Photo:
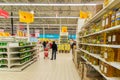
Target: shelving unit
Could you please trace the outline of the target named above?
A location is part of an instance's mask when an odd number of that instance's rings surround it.
[[[80,37],[78,38],[82,38],[91,36],[102,33],[115,30],[120,29],[120,25],[119,25],[106,29],[93,33]]]
[[[118,0],[112,0],[109,4],[100,11],[88,21],[82,26],[85,27],[91,25],[91,23],[96,22],[94,21],[100,19],[102,15],[103,15],[111,9],[112,9],[117,5],[120,3],[120,1]]]
[[[112,43],[111,44],[107,43],[100,43],[100,40],[97,44],[97,41],[96,36],[98,35],[102,35],[100,34],[111,32],[119,29],[120,31],[120,25],[110,27],[110,28],[95,30],[90,30],[91,28],[96,29],[98,28],[92,28],[95,26],[90,26],[94,24],[92,23],[96,23],[101,20],[102,20],[102,16],[107,13],[114,8],[120,3],[120,1],[116,0],[112,0],[109,4],[100,11],[88,21],[82,26],[85,28],[87,28],[86,33],[83,34],[78,37],[79,39],[78,43],[79,47],[78,50],[82,53],[83,51],[83,54],[88,56],[88,58],[92,58],[90,57],[97,59],[99,63],[100,62],[102,62],[106,64],[103,66],[107,65],[111,66],[116,69],[119,70],[120,70],[120,62],[118,61],[119,62],[115,61],[111,61],[109,62],[103,58],[102,58],[100,54],[96,54],[88,51],[87,50],[82,48],[81,46],[98,47],[107,48],[105,47],[110,48],[118,48],[116,49],[120,48],[120,44],[116,44]],[[107,80],[120,80],[120,74],[119,77],[108,77],[104,74],[103,74],[99,68],[99,66],[102,64],[98,63],[98,65],[97,66],[92,64],[92,62],[88,59],[88,60],[82,55],[81,54],[81,58],[87,62],[89,64],[97,71]],[[89,40],[88,42],[88,39],[90,39],[93,38],[93,41]],[[104,38],[103,35],[102,38]],[[82,30],[80,33],[81,34]],[[106,18],[105,20],[107,20]],[[101,25],[100,27],[102,27]],[[89,30],[91,31],[88,31]]]
[[[37,46],[36,45],[29,42],[25,42],[25,44],[24,45],[20,46],[20,43],[16,41],[15,39],[13,39],[13,37],[10,38],[8,38],[8,40],[7,40],[7,38],[6,39],[7,41],[2,41],[2,42],[7,42],[7,45],[6,46],[3,46],[2,45],[0,46],[0,50],[2,48],[4,49],[5,48],[6,52],[0,52],[1,56],[2,54],[6,54],[8,56],[4,58],[4,57],[1,57],[0,60],[3,60],[3,59],[6,60],[7,62],[3,62],[3,61],[1,61],[2,63],[0,63],[0,71],[21,71],[29,65],[36,61],[38,57],[38,54],[37,54]],[[22,42],[22,39],[26,39],[26,38],[23,38],[21,39]],[[8,43],[7,41],[9,41]],[[3,65],[2,63],[4,63]],[[15,40],[15,41],[14,41]],[[24,41],[24,40],[23,40]],[[29,45],[28,44],[29,44]],[[4,66],[5,65],[5,66]]]
[[[96,66],[92,64],[86,59],[82,56],[81,58],[83,59],[89,64],[97,71],[107,80],[120,80],[120,78],[113,77],[109,77],[111,78],[105,76],[99,69],[99,66]]]
[[[89,55],[91,55],[91,56],[96,58],[102,61],[103,62],[104,62],[114,67],[115,68],[119,69],[120,71],[120,62],[107,62],[105,59],[101,58],[99,54],[97,54],[89,53],[88,51],[81,49],[80,50]]]

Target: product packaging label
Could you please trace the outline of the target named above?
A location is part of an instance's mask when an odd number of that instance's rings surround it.
[[[111,36],[108,36],[108,42],[111,42]]]
[[[112,41],[116,41],[116,35],[113,35]]]

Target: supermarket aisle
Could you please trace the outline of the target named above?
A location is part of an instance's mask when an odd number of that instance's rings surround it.
[[[43,60],[43,56],[41,54],[42,59],[40,58],[41,59],[30,66],[28,67],[23,71],[21,72],[0,72],[0,80],[80,80],[79,76],[76,69],[75,68],[74,63],[72,61],[71,54],[58,54],[57,56],[57,60],[55,61],[47,60]]]

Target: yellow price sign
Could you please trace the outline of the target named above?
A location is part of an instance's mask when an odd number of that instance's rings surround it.
[[[29,23],[34,22],[34,15],[33,14],[29,12],[19,11],[19,21],[22,22]]]
[[[62,32],[67,32],[67,27],[62,27]]]

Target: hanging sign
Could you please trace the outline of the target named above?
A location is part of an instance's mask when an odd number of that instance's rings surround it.
[[[6,18],[10,17],[9,16],[9,13],[8,12],[1,9],[0,10],[0,16],[2,16]]]
[[[21,22],[30,23],[34,22],[34,14],[33,14],[29,12],[19,11],[19,21]]]
[[[62,32],[67,32],[67,27],[63,26],[62,28]]]
[[[84,19],[89,17],[89,13],[87,12],[80,11],[80,18],[83,18]]]

